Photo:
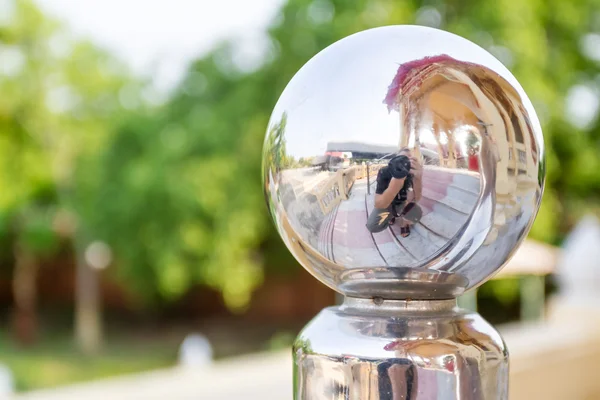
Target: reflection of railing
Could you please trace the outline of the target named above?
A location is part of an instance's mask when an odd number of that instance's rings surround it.
[[[315,194],[322,212],[326,215],[340,202],[342,198],[347,198],[347,194],[344,188],[343,179],[343,170],[339,170],[325,182]]]
[[[322,212],[326,215],[338,205],[341,201],[346,200],[356,180],[370,178],[376,175],[379,170],[385,164],[377,164],[375,165],[357,165],[341,170],[339,170],[323,183],[319,185],[317,190],[313,192],[316,197]]]
[[[373,176],[377,176],[379,170],[385,166],[385,164],[367,164],[365,167],[365,172],[367,180],[367,194],[370,194],[371,186],[371,179],[369,179]]]
[[[357,178],[357,169],[363,169],[360,167],[350,167],[343,172],[342,177],[343,188],[344,188],[346,196],[348,195],[354,183]]]

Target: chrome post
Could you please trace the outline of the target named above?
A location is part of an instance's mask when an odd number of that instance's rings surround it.
[[[347,399],[366,400],[429,399],[450,400],[508,399],[508,353],[499,333],[476,313],[458,308],[455,300],[435,300],[411,301],[359,299],[347,297],[341,306],[325,308],[300,334],[293,346],[294,366],[294,399]]]
[[[364,31],[338,41],[310,60],[294,77],[283,92],[272,113],[263,150],[264,190],[276,227],[291,253],[315,278],[345,297],[342,304],[324,309],[302,330],[294,344],[294,399],[301,400],[505,400],[508,395],[508,352],[499,333],[476,312],[476,289],[502,268],[525,238],[537,213],[544,187],[545,152],[540,124],[531,102],[515,78],[495,57],[472,42],[447,32],[421,26],[390,26]],[[324,153],[338,160],[335,172],[316,172],[298,167],[294,160],[304,157],[322,158]],[[349,171],[343,184],[339,182],[339,158],[332,153],[367,161],[367,177]],[[524,297],[541,295],[539,281],[529,280],[522,287]],[[378,170],[377,184],[383,193],[372,193],[370,172]],[[533,316],[535,304],[527,302],[526,314]],[[457,307],[457,298],[463,303],[474,310]]]

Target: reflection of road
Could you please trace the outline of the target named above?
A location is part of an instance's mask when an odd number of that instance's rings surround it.
[[[316,200],[315,195],[319,188],[325,184],[334,173],[326,171],[319,171],[313,168],[299,168],[297,169],[290,169],[282,172],[282,187],[285,187],[287,195],[283,201],[284,206],[289,217],[290,223],[299,236],[306,239],[309,244],[314,247],[318,247],[318,238],[320,227],[324,226],[323,219],[329,216],[324,216]]]
[[[430,257],[447,243],[465,223],[473,209],[479,193],[479,178],[477,174],[456,173],[442,168],[428,167],[424,170],[423,183],[423,197],[419,203],[423,210],[423,219],[412,228],[410,236],[406,238],[401,238],[399,224],[392,225],[389,229],[379,233],[371,234],[365,227],[368,215],[373,209],[374,194],[367,195],[366,179],[356,180],[348,200],[341,202],[337,209],[328,215],[320,227],[318,248],[323,255],[336,262],[352,267],[399,266],[407,266]]]
[[[290,184],[292,187],[296,196],[299,197],[302,193],[306,193],[318,190],[318,186],[323,184],[330,177],[335,173],[327,171],[320,171],[313,168],[300,168],[298,169],[290,169],[283,172],[283,177],[282,182]]]

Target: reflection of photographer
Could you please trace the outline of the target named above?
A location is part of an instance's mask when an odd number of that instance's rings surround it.
[[[410,151],[405,148],[392,158],[387,166],[379,170],[377,178],[377,184],[374,202],[375,207],[369,216],[367,223],[368,230],[372,232],[380,232],[395,222],[396,218],[399,218],[402,238],[410,235],[410,225],[418,222],[422,215],[422,209],[415,203],[420,200],[422,191],[422,167],[418,160],[410,155]]]

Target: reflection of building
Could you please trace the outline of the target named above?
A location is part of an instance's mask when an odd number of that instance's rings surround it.
[[[497,74],[480,65],[462,62],[445,55],[441,55],[414,61],[401,66],[389,90],[385,103],[399,112],[402,131],[399,146],[410,146],[416,149],[424,148],[435,151],[439,154],[440,166],[478,170],[487,168],[496,170],[496,202],[504,211],[497,213],[497,224],[510,214],[510,205],[532,185],[537,185],[538,177],[537,163],[539,151],[536,146],[533,129],[518,94],[512,86]]]
[[[359,159],[374,159],[381,158],[387,155],[397,152],[398,148],[394,146],[381,145],[358,142],[328,142],[326,153],[328,154],[335,155],[345,153],[351,153],[352,158]]]
[[[341,157],[348,154],[350,158],[361,160],[375,160],[385,158],[389,158],[392,154],[396,154],[400,148],[396,146],[381,145],[358,142],[328,142],[326,154],[332,157]],[[437,149],[432,150],[422,147],[421,150],[422,155],[425,157],[427,165],[439,165],[439,157]]]

